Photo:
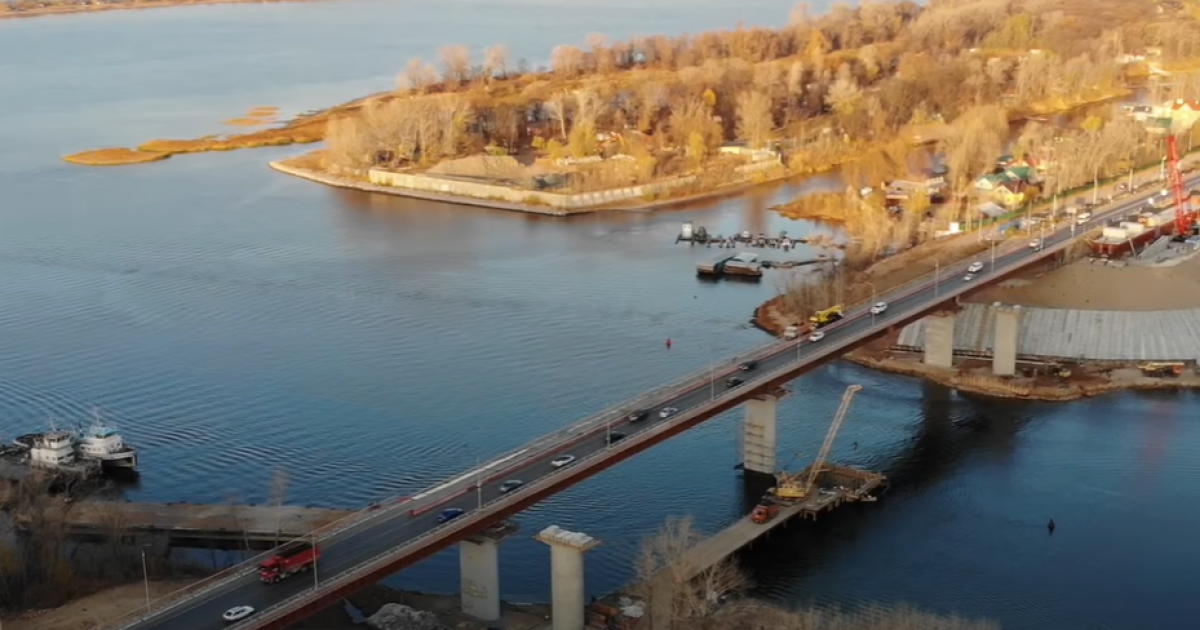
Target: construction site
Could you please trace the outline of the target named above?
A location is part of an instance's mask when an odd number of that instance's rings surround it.
[[[855,384],[847,387],[817,455],[809,465],[795,472],[788,472],[787,468],[801,457],[801,453],[796,453],[789,464],[775,474],[775,486],[771,487],[749,514],[690,550],[685,561],[683,574],[671,576],[675,579],[692,579],[774,529],[795,517],[811,520],[846,503],[876,501],[880,490],[886,486],[886,477],[881,474],[829,462],[828,457],[855,395],[863,387]]]

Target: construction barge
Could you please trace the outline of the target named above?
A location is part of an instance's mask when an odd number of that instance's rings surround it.
[[[704,226],[696,226],[691,222],[685,222],[675,241],[677,244],[683,242],[695,245],[716,246],[720,248],[735,248],[740,245],[757,248],[774,248],[789,250],[801,244],[829,247],[838,247],[831,237],[819,234],[811,237],[790,237],[787,231],[782,231],[776,236],[770,236],[761,232],[756,234],[746,231],[727,236],[709,233]]]

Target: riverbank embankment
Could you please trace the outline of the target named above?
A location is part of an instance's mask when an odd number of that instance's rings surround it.
[[[742,181],[705,192],[670,195],[671,186],[656,187],[620,194],[610,191],[572,195],[554,195],[517,190],[512,188],[431,176],[373,173],[368,182],[359,178],[337,175],[311,166],[320,158],[313,153],[268,163],[271,168],[282,173],[330,186],[415,199],[551,216],[567,216],[609,211],[630,212],[648,212],[678,205],[721,198],[741,193],[753,187],[784,182],[793,176],[788,174],[765,177],[752,181]],[[525,202],[510,199],[514,196],[530,200]],[[396,185],[399,180],[414,185]],[[680,189],[690,182],[679,182]],[[569,198],[560,202],[551,198]]]

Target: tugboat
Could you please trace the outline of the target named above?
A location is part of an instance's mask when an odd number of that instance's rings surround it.
[[[14,443],[28,451],[28,464],[32,468],[90,477],[99,471],[102,465],[96,460],[80,460],[75,454],[75,436],[69,432],[52,428],[49,432],[22,435],[15,439]]]
[[[104,424],[98,414],[94,412],[94,421],[89,427],[78,431],[74,448],[77,456],[84,460],[97,460],[104,469],[136,470],[137,465],[137,449],[125,443],[115,426]]]

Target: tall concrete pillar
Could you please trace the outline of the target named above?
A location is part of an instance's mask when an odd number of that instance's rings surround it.
[[[460,559],[460,577],[461,605],[464,613],[482,621],[495,621],[501,618],[500,602],[498,548],[501,541],[508,536],[517,531],[516,524],[505,523],[493,527],[482,533],[471,537],[459,543]]]
[[[552,630],[583,630],[585,625],[585,592],[583,558],[584,553],[600,544],[599,540],[582,533],[566,531],[557,526],[550,526],[539,533],[535,538],[551,547],[552,609]]]
[[[745,417],[742,430],[742,462],[744,470],[771,475],[776,473],[776,430],[777,408],[779,397],[775,395],[762,395],[745,402]]]
[[[1019,326],[1020,306],[1006,306],[999,303],[994,303],[994,314],[993,363],[992,370],[994,375],[1011,376],[1016,374],[1016,367],[1017,345]]]
[[[953,358],[955,326],[957,315],[953,313],[944,313],[925,316],[924,363],[932,367],[953,368]]]

